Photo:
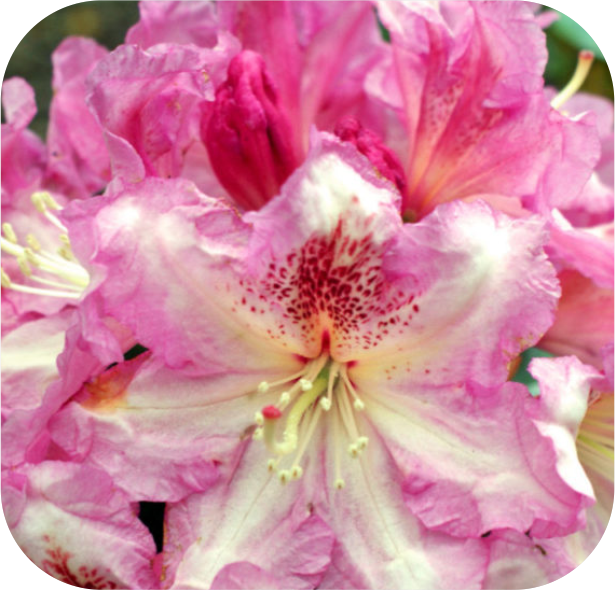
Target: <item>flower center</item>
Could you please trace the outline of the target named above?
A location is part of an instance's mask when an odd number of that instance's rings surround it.
[[[33,233],[28,233],[25,240],[25,245],[21,244],[11,223],[2,223],[1,250],[16,259],[18,267],[25,279],[45,287],[39,287],[28,284],[15,283],[2,267],[1,274],[1,284],[3,288],[31,294],[72,299],[79,299],[89,282],[89,276],[86,270],[78,263],[72,251],[66,228],[52,211],[63,209],[48,192],[34,192],[31,198],[36,209],[59,233],[56,251],[47,250],[42,247],[40,242]]]
[[[301,460],[321,418],[326,414],[332,427],[334,447],[335,471],[333,485],[338,490],[346,486],[341,471],[342,453],[344,447],[351,458],[359,458],[369,442],[368,437],[360,435],[354,413],[363,411],[365,406],[347,374],[347,364],[334,361],[327,352],[306,364],[302,371],[287,378],[273,383],[261,382],[258,387],[258,393],[264,393],[274,388],[281,390],[278,403],[264,407],[262,411],[256,413],[255,420],[257,427],[252,438],[263,441],[273,456],[268,462],[268,469],[276,473],[282,483],[302,478]]]

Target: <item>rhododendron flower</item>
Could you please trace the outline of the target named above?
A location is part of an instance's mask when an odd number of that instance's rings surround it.
[[[547,57],[543,27],[550,17],[521,2],[142,2],[139,21],[113,52],[83,38],[66,39],[52,56],[54,95],[46,143],[26,129],[36,110],[32,88],[18,77],[3,84],[2,193],[2,497],[9,526],[26,555],[45,572],[69,584],[101,588],[518,588],[549,582],[570,572],[593,550],[604,532],[613,501],[612,310],[613,296],[612,105],[577,93],[593,57],[582,51],[577,71],[563,91],[545,89],[542,76]],[[512,380],[523,352],[536,344],[564,357],[534,360],[529,368],[538,392]],[[141,521],[139,503],[164,503],[164,529],[150,535]]]
[[[548,327],[558,293],[552,269],[540,248],[546,236],[538,219],[512,220],[481,203],[448,205],[414,226],[401,224],[395,185],[377,176],[369,160],[331,135],[316,136],[305,163],[289,178],[280,196],[259,211],[239,218],[233,210],[198,193],[192,184],[154,179],[126,187],[102,200],[73,204],[63,212],[75,250],[97,285],[88,296],[102,300],[105,312],[127,326],[150,353],[118,367],[102,389],[89,385],[50,422],[52,440],[70,457],[109,472],[121,488],[140,499],[180,502],[168,515],[167,575],[170,587],[223,587],[232,578],[288,586],[338,586],[344,578],[359,586],[460,587],[480,585],[487,554],[479,536],[499,527],[548,536],[572,533],[583,525],[583,508],[593,502],[592,488],[575,459],[574,422],[558,424],[555,391],[534,399],[521,384],[506,383],[509,362]],[[214,532],[206,523],[208,512],[221,515]],[[261,540],[274,532],[270,542],[279,551],[262,550]],[[217,466],[220,479],[203,476]]]

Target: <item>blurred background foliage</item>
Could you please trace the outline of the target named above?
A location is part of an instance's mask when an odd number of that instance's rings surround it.
[[[134,1],[95,0],[75,4],[57,11],[44,19],[29,32],[15,50],[7,68],[5,77],[22,76],[35,88],[39,113],[32,125],[33,129],[42,136],[45,134],[48,108],[51,97],[51,53],[64,38],[71,35],[79,35],[93,38],[111,50],[124,41],[125,31],[138,20],[138,3]],[[609,70],[599,49],[589,34],[574,21],[560,13],[560,19],[547,29],[547,43],[550,57],[545,76],[547,83],[560,88],[566,84],[575,69],[577,54],[580,49],[592,49],[597,57],[583,90],[613,99],[613,86]]]

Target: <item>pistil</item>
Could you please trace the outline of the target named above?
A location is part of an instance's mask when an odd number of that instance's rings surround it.
[[[580,89],[587,78],[594,59],[594,54],[590,51],[584,50],[579,53],[576,69],[572,77],[568,83],[551,101],[551,106],[555,109],[560,110],[568,100],[574,96]]]

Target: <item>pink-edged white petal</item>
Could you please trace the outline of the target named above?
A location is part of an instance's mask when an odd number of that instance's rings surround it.
[[[334,536],[325,522],[315,511],[309,497],[301,486],[282,486],[276,476],[267,470],[267,457],[260,446],[252,444],[241,453],[239,466],[230,479],[223,480],[209,492],[192,496],[181,503],[169,508],[167,517],[168,537],[169,541],[165,547],[168,580],[164,587],[187,589],[218,588],[233,579],[240,579],[240,587],[254,582],[245,577],[247,573],[256,574],[256,580],[270,587],[307,589],[317,587],[329,563]]]
[[[326,459],[316,476],[308,469],[305,476],[317,479],[313,485],[317,492],[316,510],[322,511],[337,540],[332,557],[332,563],[320,587],[325,588],[479,588],[484,574],[487,556],[479,540],[467,538],[456,538],[437,532],[427,530],[404,503],[403,476],[383,443],[382,432],[363,425],[363,433],[369,436],[370,443],[360,457],[349,461],[343,470],[345,487],[338,491],[329,486],[335,472],[333,445],[339,443],[331,429],[327,440]],[[319,455],[313,452],[310,468],[318,471]]]
[[[146,527],[138,519],[126,496],[115,488],[111,479],[103,472],[79,464],[48,461],[39,465],[25,467],[19,471],[3,472],[2,504],[9,511],[11,531],[18,545],[37,566],[50,575],[70,585],[87,588],[158,588],[159,584],[152,567],[155,551],[154,542]]]
[[[366,415],[380,434],[404,475],[405,500],[409,508],[427,527],[461,537],[477,537],[495,528],[513,528],[522,532],[531,528],[542,531],[544,536],[576,531],[583,523],[583,509],[594,502],[591,486],[578,463],[574,445],[575,431],[585,411],[589,389],[588,376],[582,373],[571,386],[570,413],[563,424],[563,411],[552,409],[554,392],[550,390],[540,398],[533,398],[523,385],[510,383],[490,389],[476,385],[458,386],[413,385],[401,378],[378,384],[372,379],[355,377],[357,391],[364,402]]]
[[[176,502],[195,492],[206,490],[217,481],[219,471],[225,475],[234,468],[235,454],[241,442],[253,435],[255,413],[265,405],[276,403],[279,394],[257,394],[258,383],[275,377],[264,368],[237,367],[233,373],[221,372],[194,377],[166,368],[147,353],[104,372],[86,384],[73,400],[53,417],[49,425],[52,441],[73,460],[84,461],[103,469],[111,475],[118,486],[126,491],[132,499]]]
[[[434,384],[455,383],[470,379],[486,384],[498,384],[507,378],[507,363],[523,350],[537,341],[550,325],[559,291],[554,271],[541,248],[546,238],[543,222],[537,217],[514,219],[493,210],[483,202],[465,203],[457,202],[441,206],[418,224],[405,224],[397,242],[386,254],[384,268],[389,290],[403,292],[408,302],[382,319],[385,325],[376,323],[373,338],[378,338],[381,353],[373,359],[363,353],[357,360],[364,360],[365,371],[406,373],[409,380],[415,383]],[[363,362],[353,369],[359,371]]]

